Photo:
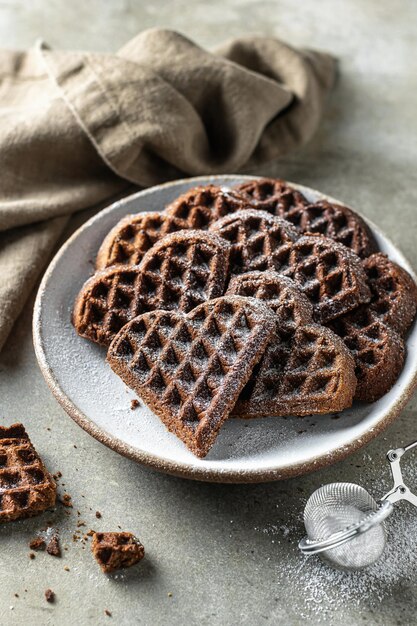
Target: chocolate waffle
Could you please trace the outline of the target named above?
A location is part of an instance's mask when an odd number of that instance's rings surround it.
[[[279,179],[262,178],[262,179],[252,180],[236,186],[234,190],[248,202],[253,208],[266,211],[274,215],[281,216],[298,226],[300,210],[309,203],[303,194],[293,188],[284,181]]]
[[[300,231],[308,233],[317,233],[330,238],[342,244],[351,249],[359,256],[363,258],[367,257],[378,250],[378,246],[374,237],[370,229],[362,218],[355,212],[351,209],[342,205],[325,201],[314,202],[303,209],[300,221]]]
[[[361,257],[366,257],[379,249],[369,228],[363,219],[351,209],[345,206],[325,201],[311,203],[299,192],[281,180],[267,179],[250,181],[236,187],[236,191],[256,208],[266,210],[291,222],[303,233],[317,233],[339,242],[350,248]]]
[[[287,222],[266,212],[253,209],[246,209],[227,216],[213,223],[210,230],[218,234],[231,244],[230,265],[231,273],[236,274],[245,273],[251,271],[257,271],[274,270],[282,266],[282,260],[287,258],[291,245],[299,236],[295,228]]]
[[[277,267],[278,271],[292,278],[301,288],[303,292],[313,304],[315,321],[323,323],[336,318],[353,309],[360,304],[368,302],[370,298],[370,292],[366,282],[366,276],[359,258],[350,250],[344,246],[327,238],[318,236],[303,236],[291,245],[287,258],[281,257],[281,266]]]
[[[381,321],[389,326],[402,336],[406,334],[416,315],[417,297],[417,287],[413,279],[407,271],[389,259],[386,255],[379,253],[371,256],[363,262],[372,295],[370,307]]]
[[[36,452],[22,424],[15,424],[7,428],[0,426],[0,522],[5,522],[37,515],[54,505],[56,498],[56,486],[54,481]]]
[[[266,305],[251,298],[227,296],[204,303],[186,315],[179,311],[156,311],[139,316],[124,327],[115,338],[109,348],[107,359],[112,368],[128,386],[132,388],[161,419],[170,431],[176,434],[195,455],[205,457],[214,442],[220,428],[233,408],[256,363],[260,360],[275,331],[276,316]]]
[[[246,201],[235,191],[231,189],[212,185],[208,185],[191,189],[182,195],[165,209],[165,213],[171,217],[174,217],[186,223],[188,228],[206,230],[215,221],[226,215],[247,207]]]
[[[254,370],[250,380],[243,390],[233,412],[234,416],[248,418],[253,417],[315,414],[339,411],[351,405],[356,384],[353,359],[339,338],[323,327],[312,323],[312,306],[296,284],[292,280],[272,272],[253,272],[232,278],[228,292],[262,299],[275,311],[277,319],[276,335],[269,345],[261,362]]]
[[[254,370],[253,376],[242,392],[233,412],[234,416],[249,418],[257,417],[318,414],[341,411],[352,404],[356,386],[356,379],[354,371],[354,360],[342,341],[328,329],[316,324],[299,325],[290,339],[283,343],[279,329],[280,325],[278,320],[276,336],[267,349],[259,367]]]
[[[403,367],[405,358],[405,344],[401,337],[387,325],[382,322],[375,313],[367,306],[363,305],[356,310],[335,320],[330,324],[330,328],[343,340],[355,359],[355,371],[358,381],[355,395],[355,399],[367,402],[372,402],[377,400],[390,390],[397,379]]]
[[[281,336],[291,337],[299,325],[313,323],[313,306],[294,281],[275,272],[251,272],[233,277],[229,284],[227,295],[237,295],[245,297],[253,297],[265,302],[279,317],[279,327]]]
[[[145,552],[144,547],[132,533],[126,532],[102,532],[98,533],[94,533],[92,538],[91,549],[103,572],[108,573],[133,566],[143,559]]]
[[[182,220],[172,217],[160,212],[144,212],[133,215],[129,215],[120,220],[108,234],[105,238],[97,254],[96,267],[99,270],[116,264],[135,265],[139,264],[146,252],[158,241],[168,234],[187,228],[187,224]]]
[[[370,292],[366,282],[366,274],[359,258],[348,248],[328,238],[313,235],[297,238],[296,230],[284,220],[262,211],[250,210],[242,210],[235,214],[225,217],[212,225],[211,230],[219,234],[231,243],[231,272],[238,274],[253,270],[271,270],[287,276],[295,280],[312,303],[316,320],[323,323],[339,316],[370,300]]]
[[[181,231],[165,236],[146,253],[139,266],[131,266],[117,265],[98,272],[84,284],[77,298],[73,313],[73,323],[78,334],[100,344],[109,345],[116,333],[129,321],[141,313],[158,309],[188,311],[205,301],[219,296],[224,293],[228,270],[229,245],[214,234],[200,231]]]

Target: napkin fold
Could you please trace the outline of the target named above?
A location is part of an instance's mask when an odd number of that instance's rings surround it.
[[[327,54],[295,49],[273,38],[247,37],[236,39],[211,52],[204,50],[177,32],[154,29],[141,33],[114,55],[85,52],[53,51],[43,41],[27,52],[0,51],[0,350],[71,214],[132,190],[132,184],[144,187],[180,177],[204,174],[240,172],[285,154],[306,142],[315,131],[322,115],[325,98],[334,83],[335,60]]]

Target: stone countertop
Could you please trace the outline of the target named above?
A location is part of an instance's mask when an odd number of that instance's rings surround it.
[[[358,482],[379,497],[390,484],[385,451],[417,439],[416,400],[412,400],[394,425],[368,447],[331,468],[292,481],[244,486],[202,484],[161,475],[139,466],[99,444],[74,424],[52,397],[37,366],[31,342],[31,306],[27,307],[0,357],[0,390],[2,423],[24,421],[36,447],[52,472],[62,471],[65,488],[72,496],[74,509],[59,506],[54,514],[0,526],[0,625],[94,624],[199,625],[317,624],[412,624],[417,613],[416,577],[417,517],[411,507],[401,506],[389,526],[389,550],[381,563],[367,572],[348,574],[334,571],[312,558],[305,563],[295,547],[303,531],[301,516],[306,498],[321,484],[338,480]],[[417,268],[417,197],[416,174],[417,142],[416,3],[363,0],[213,0],[209,2],[187,0],[135,2],[127,0],[98,1],[6,0],[0,3],[0,38],[2,47],[27,47],[39,36],[54,47],[114,51],[141,29],[157,26],[179,29],[206,47],[245,32],[277,36],[296,45],[326,49],[340,59],[340,74],[322,126],[312,142],[299,153],[261,168],[254,174],[274,175],[307,184],[359,208],[387,233]],[[102,575],[89,553],[89,545],[72,539],[79,521],[87,524],[77,529],[114,530],[120,526],[137,534],[146,546],[147,558],[136,568],[110,578]],[[49,521],[60,528],[65,553],[60,560],[40,552],[30,561],[28,542]],[[56,604],[47,604],[43,592],[50,586],[56,594]],[[410,462],[408,480],[417,482],[417,471]]]

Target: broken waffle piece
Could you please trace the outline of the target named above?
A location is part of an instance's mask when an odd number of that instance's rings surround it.
[[[144,256],[139,266],[116,265],[97,273],[85,283],[77,298],[73,313],[73,323],[78,334],[103,345],[108,345],[119,330],[129,321],[142,313],[158,309],[188,312],[199,304],[223,294],[228,274],[229,245],[218,236],[207,232],[189,230],[167,235],[152,247]]]
[[[112,368],[128,386],[132,388],[160,418],[169,430],[178,436],[194,454],[200,457],[205,457],[213,444],[220,428],[232,410],[255,365],[259,362],[274,332],[276,317],[270,308],[255,299],[236,296],[227,296],[204,303],[186,315],[179,311],[171,312],[157,311],[139,316],[123,328],[114,339],[108,351],[107,360]]]
[[[100,270],[116,264],[133,265],[138,265],[147,251],[158,241],[166,235],[189,227],[186,222],[160,212],[144,212],[127,216],[121,219],[106,236],[98,252],[96,262],[96,268]]]
[[[101,532],[93,534],[91,549],[94,556],[104,573],[111,573],[120,569],[130,567],[136,564],[143,559],[145,552],[144,546],[140,542],[132,533],[126,532]]]
[[[270,343],[260,363],[254,370],[250,380],[243,390],[233,411],[234,416],[249,418],[255,417],[316,414],[341,411],[351,405],[356,385],[353,359],[341,340],[322,326],[313,324],[311,304],[294,281],[273,272],[253,272],[233,278],[229,286],[229,292],[249,296],[254,295],[270,306],[276,312],[276,336]]]
[[[178,219],[186,223],[187,228],[206,230],[214,222],[224,216],[241,209],[247,208],[247,204],[237,191],[230,188],[209,185],[198,187],[191,189],[182,195],[167,207],[166,206],[165,212],[169,217]]]
[[[417,285],[409,273],[382,253],[370,255],[363,263],[372,295],[370,307],[381,321],[402,336],[406,334],[416,316],[417,298]]]
[[[15,424],[9,427],[0,427],[0,522],[6,522],[37,515],[54,505],[56,498],[56,484],[36,452],[22,424]]]
[[[366,257],[378,250],[377,244],[370,229],[364,220],[353,210],[342,205],[324,200],[313,203],[309,202],[305,196],[282,180],[270,179],[260,179],[244,183],[236,187],[236,191],[256,208],[264,210],[288,220],[302,233],[316,233],[330,238],[350,248],[361,257]]]

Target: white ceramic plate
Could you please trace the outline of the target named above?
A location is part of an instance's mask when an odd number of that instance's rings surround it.
[[[257,482],[284,478],[308,472],[341,459],[373,438],[396,417],[412,392],[417,379],[417,326],[413,327],[407,342],[408,352],[404,370],[392,390],[377,402],[370,405],[356,405],[340,414],[337,419],[332,415],[299,418],[295,417],[246,420],[232,419],[225,423],[213,448],[205,459],[198,459],[173,435],[168,432],[158,418],[142,404],[135,411],[130,408],[131,401],[135,396],[112,371],[105,361],[105,349],[77,336],[70,322],[71,311],[76,295],[83,283],[93,272],[92,262],[104,237],[120,218],[130,213],[159,210],[189,188],[199,184],[233,185],[253,177],[217,176],[176,181],[137,193],[105,209],[85,224],[68,240],[55,257],[44,276],[37,296],[34,313],[34,341],[37,358],[48,385],[58,400],[73,419],[94,437],[115,450],[135,460],[165,472],[196,479],[223,482]],[[382,251],[411,272],[410,266],[400,252],[374,225],[370,224]],[[312,201],[326,197],[311,189],[294,185]]]

